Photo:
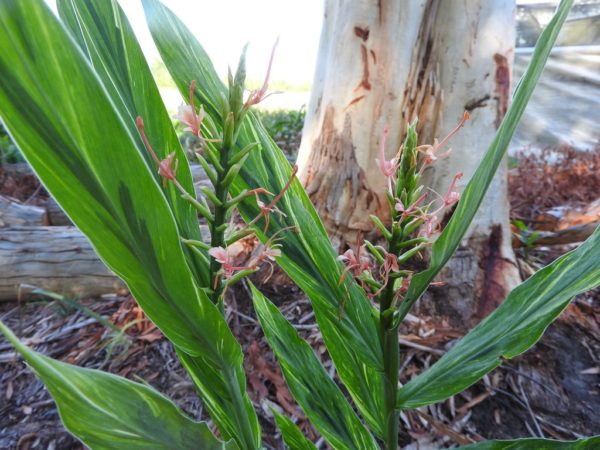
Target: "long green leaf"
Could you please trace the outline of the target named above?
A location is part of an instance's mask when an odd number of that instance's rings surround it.
[[[218,440],[204,422],[195,422],[186,416],[167,398],[150,387],[110,374],[95,370],[82,368],[54,360],[32,350],[21,343],[18,338],[0,321],[0,330],[15,347],[44,383],[57,404],[60,416],[66,428],[87,446],[95,450],[101,449],[128,450],[136,449],[193,450],[200,448],[210,450],[239,448],[234,442],[225,443]]]
[[[412,380],[399,390],[397,406],[402,409],[414,408],[441,401],[463,390],[501,364],[501,358],[510,359],[522,353],[532,346],[542,335],[547,326],[556,318],[574,296],[600,285],[600,226],[592,236],[577,248],[541,270],[512,291],[499,308],[470,332],[434,365]]]
[[[529,438],[525,439],[486,441],[466,446],[460,448],[466,450],[597,450],[600,446],[600,436],[585,438],[573,441],[560,441],[544,439]]]
[[[378,338],[378,333],[369,302],[361,289],[349,281],[339,286],[342,268],[336,257],[326,233],[309,199],[296,179],[277,206],[284,212],[286,216],[272,215],[269,236],[289,226],[297,227],[298,232],[287,231],[282,242],[283,257],[277,259],[282,267],[310,298],[323,336],[338,373],[364,417],[375,432],[380,435],[383,427],[382,353]],[[185,94],[192,79],[197,81],[197,97],[216,124],[220,122],[220,94],[225,92],[225,87],[216,73],[208,56],[193,35],[177,17],[157,0],[143,0],[149,27],[160,54],[181,92]],[[237,193],[244,189],[262,187],[274,193],[280,192],[291,175],[291,169],[285,157],[253,114],[249,115],[238,140],[238,150],[250,143],[259,142],[260,148],[252,151],[233,187]],[[245,218],[253,218],[260,212],[254,200],[243,203],[241,210]],[[344,299],[347,303],[341,319],[339,319]],[[262,240],[268,239],[258,231]],[[262,229],[262,222],[257,229]]]
[[[101,258],[124,280],[150,317],[176,344],[192,354],[202,353],[197,343],[210,340],[207,330],[199,324],[208,318],[221,316],[216,309],[201,302],[184,259],[175,222],[163,195],[95,74],[74,43],[49,9],[40,0],[0,1],[0,31],[2,35],[0,57],[0,115],[12,137],[42,181],[73,221],[91,241]]]
[[[335,449],[355,449],[359,450],[378,449],[376,442],[359,420],[339,389],[327,373],[309,345],[301,338],[293,327],[272,303],[253,286],[251,286],[255,310],[266,337],[278,360],[290,391],[315,427]]]
[[[276,423],[282,435],[286,447],[292,450],[317,450],[317,447],[307,438],[303,435],[301,431],[290,419],[274,410],[273,412]]]
[[[156,150],[164,152],[163,156],[176,148],[180,159],[178,173],[183,175],[182,181],[188,188],[188,192],[194,193],[188,165],[147,64],[127,18],[115,0],[58,0],[60,15],[74,34],[98,74],[121,115],[129,126],[130,132],[137,134],[135,118],[138,114],[143,116],[149,137]],[[225,436],[237,438],[255,447],[260,446],[260,429],[256,413],[246,393],[246,381],[241,368],[225,367],[213,364],[204,357],[187,355],[183,351],[178,353],[183,364],[189,372],[210,414]],[[185,236],[195,235],[192,239],[200,239],[198,223],[195,212],[188,211],[189,204],[181,205],[182,201],[174,191],[169,191],[169,199],[181,218],[179,222]],[[208,282],[208,264],[196,264],[196,273],[200,272],[199,283],[205,287]],[[138,148],[142,154],[149,155],[138,138]],[[155,164],[150,160],[148,164],[153,168]]]
[[[141,154],[153,173],[157,182],[162,182],[158,174],[156,164],[143,144],[136,126],[136,117],[141,116],[144,121],[149,141],[160,159],[166,158],[169,153],[175,152],[178,162],[177,179],[190,195],[195,195],[191,174],[185,153],[182,149],[146,60],[127,19],[116,0],[58,0],[57,4],[60,17],[77,42],[102,82]],[[165,192],[183,236],[188,239],[201,240],[196,211],[191,204],[183,199],[173,183],[169,183]],[[197,255],[184,249],[200,284],[205,287],[209,285],[208,268],[207,259],[201,260]]]
[[[556,13],[539,37],[535,50],[528,68],[515,91],[511,104],[495,136],[482,161],[465,189],[457,206],[450,220],[432,247],[430,265],[428,269],[416,275],[412,279],[406,296],[400,308],[401,316],[405,315],[412,306],[425,291],[434,278],[450,258],[454,254],[473,219],[504,156],[517,126],[542,72],[553,45],[574,0],[561,0]]]

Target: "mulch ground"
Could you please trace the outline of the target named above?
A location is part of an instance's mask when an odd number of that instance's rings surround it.
[[[445,402],[402,414],[405,430],[402,437],[404,445],[419,443],[421,448],[454,446],[486,438],[509,438],[542,435],[563,440],[600,433],[600,394],[598,383],[600,344],[600,302],[591,295],[575,301],[534,348],[521,357],[506,362],[475,386]],[[66,362],[107,371],[150,384],[171,398],[191,417],[210,421],[171,345],[144,316],[131,297],[109,297],[101,299],[87,299],[79,302],[124,331],[120,333],[104,325],[81,309],[74,309],[59,302],[38,300],[21,304],[7,303],[0,305],[0,317],[26,343],[42,353]],[[53,402],[44,387],[4,340],[0,341],[0,448],[35,449],[78,449],[83,447],[63,429]],[[265,431],[267,448],[282,448],[268,408],[273,406],[294,417],[309,436],[315,434],[289,393],[277,364],[264,339],[251,306],[248,294],[242,285],[228,294],[227,318],[244,349],[249,391]],[[442,318],[412,317],[402,331],[404,354],[401,380],[406,381],[435,362],[463,333],[448,326]],[[265,288],[265,293],[278,302],[283,313],[313,347],[330,373],[335,373],[324,346],[307,299],[293,285],[277,292]]]
[[[502,365],[466,391],[442,403],[402,413],[402,443],[407,449],[453,447],[483,439],[537,436],[560,439],[571,439],[600,433],[600,336],[600,292],[596,291],[577,298],[530,351]],[[148,383],[171,398],[191,417],[210,421],[171,345],[143,314],[131,297],[108,296],[100,299],[79,299],[81,307],[41,298],[22,303],[0,303],[0,318],[26,343],[38,351],[57,359],[81,366],[100,369]],[[0,449],[79,449],[84,447],[64,430],[53,402],[46,390],[4,339],[0,338]],[[257,322],[246,286],[242,283],[227,293],[226,317],[244,350],[249,392],[263,426],[266,448],[283,448],[269,410],[274,406],[294,418],[307,435],[315,437],[315,432],[293,400]],[[462,331],[452,328],[444,317],[411,316],[402,329],[403,358],[401,378],[404,382],[431,365],[463,335]],[[328,356],[307,298],[281,273],[277,271],[261,288],[312,346],[331,375],[335,377],[335,370]],[[534,161],[512,173],[511,197],[521,217],[532,216],[544,206],[534,204],[540,197],[525,171],[541,170],[553,175]],[[33,202],[45,195],[35,179],[3,179],[0,168],[0,193]],[[548,263],[569,248],[538,249],[527,257],[539,263]],[[555,191],[555,203],[564,202],[561,191]],[[589,194],[580,187],[578,195],[586,201]],[[320,439],[316,446],[327,448]],[[255,281],[261,285],[261,273]]]

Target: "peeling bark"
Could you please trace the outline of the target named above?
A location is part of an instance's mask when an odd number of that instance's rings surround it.
[[[429,143],[433,141],[442,102],[442,94],[439,83],[437,69],[437,62],[433,56],[434,49],[437,41],[435,33],[439,7],[439,2],[432,0],[428,0],[425,6],[423,17],[410,62],[410,70],[407,78],[400,108],[403,128],[402,133],[406,132],[406,125],[416,119],[418,120],[417,129],[420,141]]]
[[[325,114],[322,128],[313,145],[322,150],[311,154],[303,180],[307,193],[315,204],[319,205],[319,212],[323,220],[334,227],[334,235],[345,235],[352,230],[368,230],[372,227],[360,217],[355,217],[355,212],[361,212],[365,210],[381,210],[382,201],[376,193],[369,189],[364,172],[357,163],[353,141],[350,117],[346,114],[343,128],[340,132],[335,128],[333,119],[336,113],[333,107],[329,107]],[[354,218],[350,222],[346,221],[348,217]]]
[[[502,225],[496,224],[491,227],[491,232],[489,238],[481,245],[478,265],[479,269],[479,276],[475,287],[476,311],[476,317],[479,319],[483,318],[496,309],[504,299],[508,293],[506,283],[504,282],[505,264],[513,264],[502,253]]]
[[[495,79],[496,85],[496,90],[497,112],[495,126],[498,128],[508,109],[508,104],[510,96],[510,70],[508,60],[506,56],[496,53],[494,56],[494,61],[496,65],[496,75]]]
[[[451,142],[453,153],[425,173],[426,184],[438,192],[445,192],[455,173],[465,172],[458,189],[464,187],[476,168],[508,106],[514,32],[506,25],[514,20],[515,0],[446,2],[431,0],[408,2],[387,2],[371,0],[349,4],[340,0],[327,0],[317,66],[298,159],[299,175],[336,243],[354,242],[358,229],[367,234],[374,229],[368,217],[370,213],[388,217],[385,196],[385,181],[376,164],[380,136],[386,124],[390,129],[386,149],[386,159],[394,155],[401,144],[408,123],[417,118],[420,143],[431,143],[453,129],[465,110],[471,112],[471,120]],[[484,313],[519,281],[511,246],[508,218],[506,167],[503,163],[479,212],[458,253],[442,275],[447,287],[433,290],[437,308],[448,299],[448,310],[454,310],[461,321]]]

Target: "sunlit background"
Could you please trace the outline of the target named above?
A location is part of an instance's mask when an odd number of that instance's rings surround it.
[[[269,97],[263,106],[272,109],[297,109],[307,102],[315,65],[323,13],[323,0],[260,0],[256,1],[238,0],[207,1],[203,0],[162,0],[193,32],[210,56],[219,74],[225,79],[228,65],[236,66],[241,50],[245,44],[249,43],[247,58],[249,86],[259,85],[264,77],[273,43],[279,38],[271,80],[271,89],[286,92]],[[170,82],[167,71],[162,64],[146,25],[144,12],[140,0],[121,0],[120,3],[132,25],[161,88],[161,92],[170,110],[174,110],[181,100],[176,90],[169,86]],[[55,10],[55,0],[45,0]]]

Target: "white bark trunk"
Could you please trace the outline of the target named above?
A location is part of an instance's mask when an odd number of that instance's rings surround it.
[[[456,172],[465,172],[460,187],[465,185],[482,158],[506,109],[510,90],[510,75],[515,37],[514,24],[515,2],[510,0],[490,2],[483,0],[430,0],[403,2],[376,0],[348,3],[337,0],[328,0],[326,6],[318,62],[299,155],[300,176],[335,241],[352,241],[355,232],[360,229],[368,233],[373,230],[368,214],[386,215],[385,182],[376,165],[380,135],[385,125],[390,127],[387,149],[389,159],[401,143],[408,121],[419,118],[420,143],[431,143],[435,137],[442,138],[457,124],[465,109],[471,112],[471,120],[451,142],[453,151],[449,158],[437,162],[426,178],[429,186],[444,194]],[[505,164],[495,179],[463,246],[444,272],[443,277],[448,284],[443,294],[450,297],[451,309],[462,318],[486,315],[519,280],[510,243]]]

